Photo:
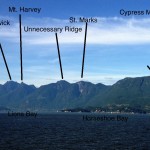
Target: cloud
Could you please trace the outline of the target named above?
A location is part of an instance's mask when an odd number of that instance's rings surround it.
[[[134,18],[126,19],[116,17],[110,18],[101,18],[97,17],[98,19],[98,23],[94,24],[88,24],[87,40],[87,44],[115,45],[132,44],[130,45],[145,44],[150,44],[150,19],[146,18],[142,19],[138,19]],[[58,33],[58,36],[60,44],[83,44],[84,38],[84,32],[85,24],[79,23],[73,24],[69,24],[67,20],[64,20],[52,18],[42,18],[38,19],[32,18],[26,18],[23,22],[22,28],[23,30],[24,26],[35,27],[55,27],[60,28],[65,26],[69,26],[73,27],[73,26],[82,28],[82,32],[80,33],[66,32]],[[32,32],[33,33],[27,32],[23,32],[23,44],[30,45],[45,45],[54,44],[56,43],[55,34],[53,33],[44,33],[36,32],[38,33]],[[6,27],[2,27],[0,30],[0,38],[4,38],[10,42],[19,42],[19,24],[14,22],[18,20],[14,20],[12,25],[11,28]]]

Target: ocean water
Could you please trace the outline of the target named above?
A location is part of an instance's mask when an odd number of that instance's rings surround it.
[[[104,150],[127,150],[125,149],[134,150],[150,150],[150,115],[128,115],[126,114],[121,116],[129,117],[127,122],[123,121],[91,121],[83,120],[83,115],[94,116],[104,116],[104,114],[77,113],[53,113],[46,115],[38,114],[37,118],[31,117],[8,117],[7,114],[0,114],[0,150]],[[105,113],[105,116],[112,116],[116,117],[117,114],[110,115]]]

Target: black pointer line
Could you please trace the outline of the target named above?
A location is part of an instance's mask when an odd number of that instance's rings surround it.
[[[60,66],[61,76],[63,80],[63,74],[61,61],[60,53],[58,40],[57,33],[55,33],[57,46],[58,52],[58,54]]]
[[[5,64],[7,71],[10,79],[11,81],[11,76],[9,70],[5,57],[4,52],[3,54],[3,50],[1,45],[0,43],[0,47],[1,51]]]
[[[150,68],[147,64],[147,67],[150,71]]]
[[[84,66],[85,55],[86,43],[87,29],[87,23],[86,21],[85,32],[84,45],[83,54],[82,65],[81,78],[83,78]]]
[[[20,59],[21,73],[21,80],[23,80],[23,71],[22,58],[22,35],[21,22],[21,13],[19,16],[19,22],[20,36]]]

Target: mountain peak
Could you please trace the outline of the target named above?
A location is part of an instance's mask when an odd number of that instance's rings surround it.
[[[5,88],[6,86],[9,87],[14,87],[19,86],[19,83],[14,81],[8,81],[4,84]]]
[[[75,83],[79,84],[78,85],[90,84],[94,84],[93,83],[86,81],[79,81]]]
[[[23,86],[29,86],[29,85],[23,82],[22,81],[20,85]]]
[[[21,87],[25,89],[30,89],[35,90],[37,88],[33,85],[29,85],[23,82],[22,81],[19,87]]]
[[[120,86],[125,85],[125,86],[130,85],[131,86],[132,84],[132,86],[136,84],[137,85],[142,85],[143,83],[148,84],[146,83],[150,83],[150,76],[147,76],[143,77],[134,77],[136,78],[127,77],[121,80],[120,80],[113,85],[115,86],[122,85]]]
[[[3,85],[15,84],[20,84],[18,82],[14,81],[10,80],[12,81],[8,81]]]
[[[6,88],[6,90],[11,90],[9,91],[13,90],[19,86],[19,83],[18,83],[14,81],[8,81],[4,84],[4,88]]]
[[[70,83],[64,80],[60,80],[60,81],[55,82],[58,84],[70,84]]]

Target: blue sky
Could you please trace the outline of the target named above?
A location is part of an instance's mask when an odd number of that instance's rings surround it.
[[[70,82],[76,82],[80,80],[91,81],[89,82],[97,83],[112,84],[121,79],[128,77],[149,76],[150,72],[146,66],[150,64],[150,16],[148,15],[136,16],[138,15],[124,16],[120,15],[120,10],[123,9],[127,11],[135,10],[144,11],[150,7],[150,0],[92,0],[47,0],[44,1],[40,0],[24,0],[20,1],[16,0],[0,0],[0,20],[7,19],[11,20],[11,26],[0,26],[0,42],[2,45],[10,70],[10,72],[14,81],[20,82],[19,38],[18,17],[19,13],[8,13],[8,6],[14,6],[17,8],[24,6],[30,8],[35,8],[39,7],[43,9],[40,14],[32,13],[22,13],[22,29],[24,26],[37,27],[55,27],[74,26],[83,28],[82,32],[77,34],[73,33],[58,33],[62,63],[63,67],[64,79]],[[34,84],[38,86],[61,80],[56,43],[55,38],[55,33],[27,33],[23,31],[23,62],[24,82],[30,84]],[[69,24],[69,17],[95,17],[99,20],[96,24],[88,23],[86,55],[85,62],[84,78],[81,80],[81,69],[84,35],[84,30],[85,24],[83,23]],[[1,84],[9,80],[1,54],[0,57],[0,82]]]

